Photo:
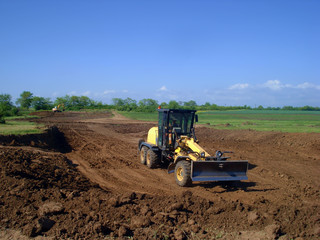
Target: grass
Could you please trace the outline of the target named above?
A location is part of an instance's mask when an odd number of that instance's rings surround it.
[[[233,130],[250,129],[260,131],[270,131],[293,132],[313,132],[320,133],[320,111],[305,111],[263,110],[235,110],[231,111],[198,111],[199,119],[198,123],[219,129],[228,129]],[[147,121],[157,121],[158,112],[152,113],[130,112],[119,112],[123,115],[131,119]]]
[[[6,122],[5,124],[0,124],[0,134],[3,135],[19,135],[32,134],[41,133],[43,132],[45,128],[44,125],[42,125],[27,121],[16,121],[9,118],[5,118]]]
[[[158,121],[158,112],[149,113],[143,112],[117,112],[120,114],[128,118],[136,120],[147,121]]]
[[[24,119],[39,118],[41,118],[35,115],[23,115],[21,116],[9,116],[5,117],[6,122],[8,120],[13,120],[20,119],[18,120]]]
[[[239,111],[217,111],[203,112],[199,113],[199,124],[206,124],[218,129],[230,129],[234,130],[239,129],[250,129],[260,131],[271,131],[294,132],[320,132],[320,112],[310,111],[283,111],[261,110],[263,111],[255,110],[243,110]]]

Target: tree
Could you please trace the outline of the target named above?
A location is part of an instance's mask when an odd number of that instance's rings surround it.
[[[10,116],[17,115],[19,111],[13,104],[11,100],[11,95],[7,94],[0,94],[0,113],[3,117],[6,116]]]
[[[177,101],[173,100],[171,100],[168,105],[168,108],[173,109],[179,109],[180,107],[179,103]]]
[[[184,102],[184,106],[189,109],[194,110],[196,109],[197,105],[197,103],[193,100],[191,100],[187,102]]]
[[[129,98],[127,98],[123,101],[125,105],[137,105],[137,104],[136,100]]]
[[[319,111],[320,109],[319,107],[314,107],[306,105],[306,106],[301,107],[300,110],[305,111]]]
[[[31,105],[35,110],[50,110],[53,106],[51,100],[49,98],[39,97],[35,96],[37,97],[33,97],[33,99]]]
[[[13,105],[11,101],[11,96],[8,94],[0,94],[0,124],[5,124],[5,121],[4,116],[9,115],[9,113],[11,110],[13,106]]]
[[[130,98],[126,98],[124,101],[125,111],[129,111],[136,110],[138,106],[136,100]]]
[[[7,112],[11,111],[11,110],[13,106],[11,99],[11,95],[7,94],[0,94],[0,111],[4,116]]]
[[[64,105],[65,109],[72,110],[77,110],[87,108],[94,108],[92,107],[102,108],[103,106],[101,102],[96,102],[88,97],[86,96],[71,96],[67,95],[64,97],[60,97],[56,98],[55,103],[54,101],[55,106],[62,104]]]
[[[163,102],[160,104],[161,108],[168,108],[168,104],[165,102]]]
[[[130,98],[124,99],[124,100],[120,98],[113,98],[112,100],[115,108],[120,111],[130,111],[137,108],[137,104],[136,101]]]
[[[64,97],[57,97],[54,103],[55,106],[62,105],[64,105],[66,109],[69,109],[71,107],[70,102],[70,97],[71,96],[67,95]]]
[[[251,109],[251,107],[246,105],[244,105],[243,108],[246,109]]]
[[[124,100],[120,98],[113,98],[112,100],[113,104],[116,108],[124,105]]]
[[[33,97],[33,94],[32,93],[28,91],[25,91],[20,94],[20,98],[17,99],[16,103],[20,105],[20,107],[25,109],[29,109],[31,105]]]
[[[209,110],[211,105],[209,102],[204,103],[206,104],[200,106],[200,109],[203,110]]]
[[[70,101],[68,105],[70,106],[70,109],[77,110],[78,110],[84,107],[84,105],[83,105],[85,100],[82,102],[81,103],[80,97],[76,96],[71,96],[70,99]]]
[[[284,106],[283,105],[282,110],[294,110],[294,107],[292,106]]]
[[[158,107],[158,102],[156,100],[150,99],[143,99],[141,100],[140,100],[138,104],[140,109],[138,110],[142,111],[151,112],[156,111],[156,110]]]
[[[92,106],[94,105],[94,101],[89,98],[90,97],[84,96],[80,96],[79,99],[79,107],[83,108]]]

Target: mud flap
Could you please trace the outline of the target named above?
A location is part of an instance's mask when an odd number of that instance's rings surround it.
[[[192,181],[235,181],[246,180],[248,179],[247,174],[248,165],[248,161],[191,161],[191,173]]]

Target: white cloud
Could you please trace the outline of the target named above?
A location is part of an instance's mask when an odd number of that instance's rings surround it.
[[[67,94],[69,95],[76,95],[78,93],[76,91],[72,91]]]
[[[300,89],[304,89],[313,87],[314,85],[307,82],[305,82],[302,84],[297,85],[296,89],[297,88]]]
[[[268,80],[267,82],[263,84],[263,86],[272,90],[279,90],[283,88],[285,86],[278,80]]]
[[[245,89],[249,87],[249,84],[247,83],[242,83],[244,84],[241,83],[237,83],[239,84],[235,84],[229,87],[230,90],[240,90]]]
[[[209,102],[221,105],[244,105],[255,106],[262,105],[266,107],[269,106],[275,107],[288,105],[293,106],[303,106],[307,105],[314,106],[319,106],[319,95],[320,85],[309,82],[303,82],[292,84],[282,82],[279,80],[276,79],[263,82],[259,84],[247,83],[238,83],[230,86],[224,89],[211,89],[204,90],[204,94],[198,98],[203,102]]]
[[[103,95],[107,95],[117,93],[127,93],[130,91],[125,89],[123,90],[105,90],[103,93]]]
[[[283,84],[281,81],[277,80],[269,80],[264,83],[259,85],[251,85],[247,83],[238,83],[233,85],[228,88],[228,90],[243,90],[248,88],[255,89],[267,88],[274,91],[278,91],[284,89],[290,89],[288,88],[295,89],[315,89],[320,90],[320,85],[316,85],[308,82],[303,82],[305,83],[295,85],[289,84]]]
[[[59,92],[54,92],[53,91],[52,96],[55,97],[59,96]]]
[[[117,92],[114,90],[106,90],[102,93],[105,95],[111,94]]]
[[[284,84],[282,83],[278,80],[270,80],[263,84],[263,87],[270,88],[268,89],[275,90],[279,90],[287,88],[302,89],[315,89],[320,90],[320,85],[316,85],[308,82],[305,82],[301,84],[296,85],[288,84]]]
[[[167,86],[163,86],[158,90],[161,91],[167,91],[169,90],[165,87]]]
[[[304,83],[297,85],[296,88],[301,89],[306,89],[313,88],[319,90],[320,90],[320,85],[316,85],[308,82],[304,82]]]
[[[84,96],[88,96],[92,93],[89,91],[87,91],[81,94]]]

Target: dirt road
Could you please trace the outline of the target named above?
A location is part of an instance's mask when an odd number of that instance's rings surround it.
[[[182,188],[176,185],[173,175],[168,175],[166,169],[149,169],[138,161],[137,146],[138,140],[146,137],[147,132],[155,123],[135,121],[127,119],[117,114],[112,117],[110,113],[99,114],[85,113],[64,113],[42,113],[41,123],[56,127],[65,145],[53,149],[52,142],[45,142],[48,137],[35,141],[1,138],[2,145],[11,145],[1,147],[2,177],[6,180],[1,189],[0,207],[4,210],[1,216],[1,227],[15,229],[21,227],[24,234],[31,236],[68,237],[72,239],[85,238],[124,238],[132,236],[137,239],[165,239],[169,238],[178,239],[288,239],[300,237],[304,239],[318,239],[320,235],[320,134],[287,133],[269,132],[217,130],[200,126],[195,129],[201,145],[210,153],[220,150],[233,150],[232,159],[248,159],[250,164],[249,180],[237,183],[224,183],[196,184],[189,188]],[[29,184],[28,180],[39,181],[29,172],[30,179],[21,173],[17,179],[7,156],[11,156],[11,161],[21,159],[21,155],[31,155],[29,164],[23,163],[28,167],[46,168],[44,159],[62,159],[58,164],[66,164],[61,171],[70,171],[61,176],[70,176],[65,180],[71,189],[53,183],[62,181],[53,175],[52,185],[37,187],[46,197],[28,199],[34,195],[28,188],[18,187],[18,192],[22,191],[27,200],[15,199],[24,206],[18,212],[9,204],[14,200],[9,200],[17,187],[11,188],[10,181],[19,186]],[[61,211],[44,214],[39,209],[51,202],[62,207]],[[43,218],[55,222],[50,226],[42,226]],[[21,218],[31,218],[31,223],[18,223]]]

